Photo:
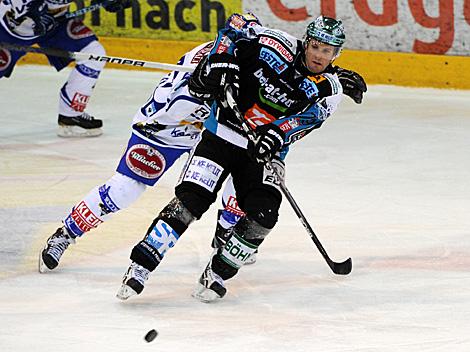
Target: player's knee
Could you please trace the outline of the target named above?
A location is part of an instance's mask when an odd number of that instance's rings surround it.
[[[99,193],[103,206],[103,210],[109,212],[115,212],[118,210],[125,209],[138,199],[143,194],[146,189],[146,185],[138,181],[119,173],[116,173],[103,185],[99,189]]]
[[[237,223],[233,229],[234,233],[243,238],[253,245],[259,246],[266,236],[270,233],[271,229],[261,224],[256,220],[252,219],[247,216],[241,218],[239,222]]]
[[[205,196],[196,190],[191,189],[187,186],[178,185],[175,190],[176,196],[186,208],[196,219],[200,219],[203,214],[207,211],[214,200],[210,197],[215,198],[215,195]]]
[[[193,214],[178,197],[174,197],[166,207],[159,214],[158,218],[163,219],[168,223],[181,235],[187,228],[196,218]]]
[[[271,229],[274,227],[278,220],[278,213],[280,205],[280,200],[274,197],[266,197],[264,198],[254,195],[246,201],[243,209],[249,218],[255,221],[262,226],[266,228]]]

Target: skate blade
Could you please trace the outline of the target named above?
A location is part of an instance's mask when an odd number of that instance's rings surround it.
[[[207,288],[203,285],[199,283],[198,282],[196,289],[193,291],[192,296],[193,297],[204,303],[210,303],[221,299],[221,297],[215,292]]]
[[[42,249],[39,254],[38,263],[38,269],[39,273],[46,273],[52,271],[47,267],[42,258]]]
[[[100,136],[103,132],[101,128],[87,129],[77,126],[73,126],[59,125],[58,129],[57,134],[59,137],[68,138],[74,138],[93,137]]]
[[[118,291],[116,295],[117,298],[121,300],[126,300],[130,297],[138,294],[137,292],[130,287],[124,284],[122,284]]]

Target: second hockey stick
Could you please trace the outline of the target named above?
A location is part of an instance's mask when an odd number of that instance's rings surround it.
[[[73,60],[85,60],[98,61],[115,64],[135,67],[139,67],[169,71],[190,72],[194,71],[194,68],[190,66],[177,65],[173,64],[163,63],[126,58],[78,52],[73,52],[52,48],[41,48],[0,42],[0,48],[9,49],[7,50],[34,53],[67,58]]]
[[[279,185],[283,194],[287,199],[312,240],[333,272],[339,275],[346,275],[350,273],[352,269],[352,260],[349,258],[343,262],[335,262],[331,260],[318,238],[297,204],[295,200],[272,164],[271,160],[267,159],[265,160],[267,169],[271,171],[279,181]],[[232,109],[239,120],[250,141],[255,143],[256,137],[255,132],[251,126],[247,123],[239,109],[237,104],[234,99],[231,87],[229,85],[226,89],[226,95],[228,106]]]
[[[64,15],[65,20],[67,20],[75,18],[85,14],[96,10],[106,5],[109,1],[102,1],[104,2],[96,3],[94,4],[80,9],[73,12],[69,12]]]

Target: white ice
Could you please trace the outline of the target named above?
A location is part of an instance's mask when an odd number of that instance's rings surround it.
[[[11,79],[0,80],[0,351],[222,351],[226,352],[301,351],[421,351],[470,352],[470,113],[470,91],[462,91],[371,86],[362,105],[355,105],[346,97],[338,112],[321,128],[293,147],[288,160],[287,185],[333,260],[340,261],[353,257],[353,272],[345,278],[332,274],[287,202],[283,203],[279,223],[261,248],[257,264],[242,269],[237,277],[227,282],[228,293],[222,301],[205,305],[189,296],[211,252],[210,241],[214,230],[216,205],[186,233],[150,279],[142,295],[123,303],[115,298],[132,246],[141,239],[152,219],[171,197],[183,160],[176,164],[154,189],[149,189],[138,202],[83,238],[65,254],[57,271],[42,275],[37,272],[37,257],[48,236],[60,225],[61,218],[88,191],[111,176],[128,139],[133,113],[146,99],[162,74],[151,72],[104,70],[88,109],[104,121],[104,136],[88,139],[62,139],[56,136],[58,90],[68,75],[45,66],[19,66]],[[160,333],[155,341],[147,344],[142,337],[153,327]]]

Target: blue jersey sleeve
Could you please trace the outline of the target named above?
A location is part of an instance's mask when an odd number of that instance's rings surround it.
[[[321,127],[326,118],[324,115],[324,111],[320,108],[318,104],[313,104],[302,112],[297,114],[275,120],[272,123],[280,127],[285,134],[285,140],[284,144],[286,147],[303,137],[313,130]]]

